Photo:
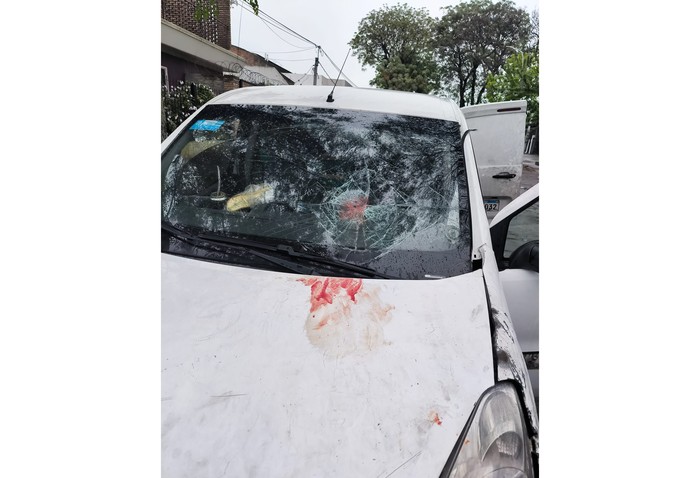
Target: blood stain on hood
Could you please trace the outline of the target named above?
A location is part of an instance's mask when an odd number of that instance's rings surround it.
[[[379,289],[366,286],[361,279],[327,278],[309,278],[298,280],[310,287],[310,309],[305,325],[307,336],[311,344],[329,354],[340,358],[352,353],[364,353],[386,344],[382,328],[391,318],[390,312],[394,307],[383,303],[379,297]]]
[[[439,426],[443,425],[442,424],[442,421],[437,412],[434,411],[430,413],[429,418],[430,421]]]

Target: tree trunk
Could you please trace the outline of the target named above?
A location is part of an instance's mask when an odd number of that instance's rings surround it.
[[[476,72],[478,65],[471,67],[469,72],[464,78],[460,78],[460,108],[466,105],[465,93],[469,82],[469,78],[471,77],[473,78],[472,83],[474,83],[476,76]],[[472,86],[471,95],[471,99],[472,103],[468,104],[473,104],[473,97],[474,92]]]
[[[469,98],[469,104],[471,105],[475,104],[474,102],[476,83],[476,72],[475,70],[471,76],[471,80]]]
[[[484,83],[480,89],[477,99],[477,104],[479,104],[482,102],[482,98],[486,88],[486,83]]]

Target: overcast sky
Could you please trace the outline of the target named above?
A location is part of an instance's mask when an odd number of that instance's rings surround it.
[[[356,31],[359,23],[370,11],[380,8],[385,4],[392,5],[399,3],[406,3],[415,8],[425,7],[434,18],[442,16],[441,8],[458,4],[458,0],[447,1],[435,0],[407,0],[382,2],[374,0],[351,0],[345,1],[307,0],[303,2],[291,2],[287,0],[259,0],[260,10],[312,42],[321,46],[328,56],[320,56],[319,74],[336,78],[339,71],[333,66],[341,67],[349,49],[348,43]],[[231,40],[233,44],[267,57],[281,66],[295,73],[304,74],[311,71],[315,56],[314,46],[279,29],[263,21],[263,17],[257,17],[239,6],[234,6],[231,17],[232,33]],[[358,61],[351,53],[342,72],[351,82],[360,87],[368,87],[370,79],[374,77],[374,70],[368,67],[364,72]],[[530,12],[538,8],[539,0],[515,0],[516,5]]]

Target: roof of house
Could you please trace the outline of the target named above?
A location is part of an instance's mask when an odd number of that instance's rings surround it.
[[[223,71],[235,71],[245,62],[242,58],[232,52],[212,43],[177,25],[161,18],[161,47],[163,50],[168,49],[180,52],[192,58],[195,58],[212,66],[216,66]]]
[[[288,73],[284,73],[284,77],[285,76],[295,84],[304,85],[313,85],[313,76],[311,73],[305,74]],[[336,80],[328,78],[322,75],[318,75],[317,81],[317,85],[334,85]],[[350,83],[343,79],[339,79],[336,86],[354,86],[350,84]]]
[[[248,65],[240,72],[240,78],[245,81],[256,84],[260,84],[260,81],[255,81],[262,77],[267,80],[262,82],[267,85],[273,84],[286,85],[290,84],[289,80],[282,75],[278,70],[278,69],[272,66],[260,66]]]

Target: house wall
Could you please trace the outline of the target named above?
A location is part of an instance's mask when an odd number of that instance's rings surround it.
[[[228,50],[231,46],[230,7],[230,0],[217,0],[218,12],[218,16],[212,16],[201,21],[195,20],[195,0],[161,0],[161,17],[203,38]]]
[[[285,72],[288,71],[284,69],[272,62],[259,55],[234,45],[230,45],[230,51],[231,51],[244,59],[246,64],[252,66],[275,67]]]
[[[254,86],[258,86],[238,78],[225,76],[224,79],[224,87],[226,91],[241,88],[249,87]]]
[[[170,86],[177,86],[181,80],[187,84],[192,82],[197,83],[201,83],[211,87],[215,94],[220,94],[228,89],[225,84],[221,71],[216,71],[166,53],[161,52],[161,66],[165,66],[168,70],[168,78]]]

